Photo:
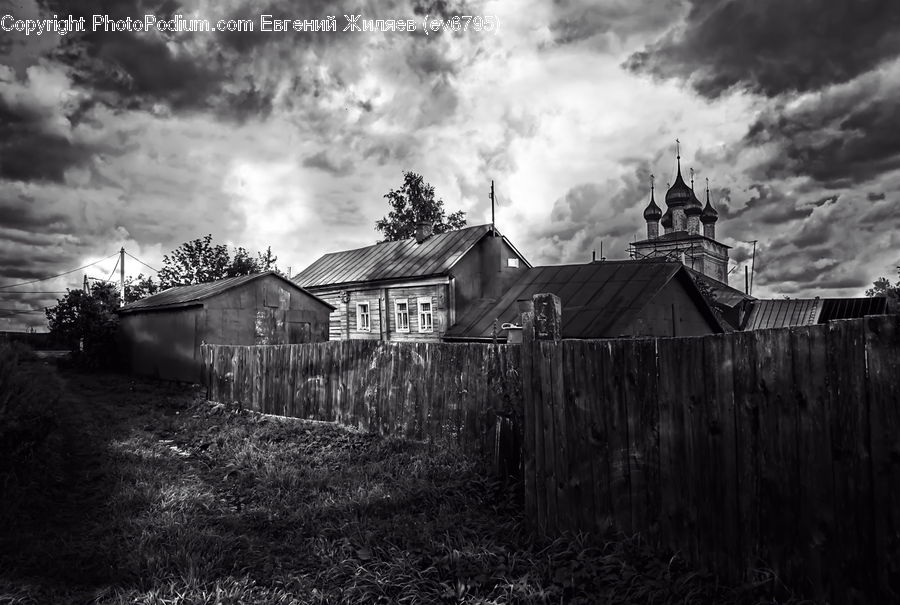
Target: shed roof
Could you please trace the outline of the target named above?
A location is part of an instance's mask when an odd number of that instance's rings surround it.
[[[377,244],[362,248],[325,254],[292,278],[295,282],[306,288],[352,283],[426,277],[444,275],[474,246],[493,229],[491,225],[480,225],[431,236],[420,245],[414,238]],[[515,250],[505,236],[503,240]],[[528,265],[527,261],[516,251],[520,258]]]
[[[743,329],[750,330],[807,325],[812,325],[818,323],[821,310],[822,299],[761,299],[752,302],[752,306]]]
[[[861,298],[768,299],[754,300],[743,330],[750,330],[819,324],[838,319],[862,318],[867,315],[883,314],[887,312],[886,298],[880,297],[865,297]]]
[[[334,310],[333,306],[274,271],[239,276],[203,283],[184,286],[176,286],[142,299],[127,304],[118,311],[122,313],[171,308],[176,308],[196,304],[204,300],[255,280],[267,276],[272,276],[315,299],[324,305]]]
[[[518,280],[510,286],[505,295],[498,299],[485,299],[470,308],[446,334],[446,338],[484,339],[491,338],[495,319],[500,323],[516,322],[518,317],[518,299],[529,299],[536,293],[553,293],[560,297],[562,305],[562,319],[561,334],[563,338],[602,338],[619,336],[611,332],[616,325],[628,321],[639,312],[670,282],[677,279],[682,282],[704,315],[717,332],[723,331],[720,323],[681,263],[652,260],[622,260],[570,265],[534,267],[524,271]]]

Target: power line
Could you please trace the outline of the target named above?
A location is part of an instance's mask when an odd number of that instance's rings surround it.
[[[66,294],[68,291],[11,291],[7,292],[3,292],[2,295],[13,294]]]
[[[156,269],[137,258],[132,255],[126,251],[125,254],[127,255],[138,262],[157,273],[160,271]]]
[[[8,284],[0,286],[0,289],[8,288],[40,282],[70,274],[92,266],[109,259],[119,254],[117,253],[84,266],[64,272],[59,274],[33,280],[29,281],[12,284]]]
[[[115,265],[106,281],[110,282],[113,275],[118,267],[120,259],[121,258],[117,258]]]

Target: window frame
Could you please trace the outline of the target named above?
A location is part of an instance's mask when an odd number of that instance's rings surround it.
[[[402,299],[398,299],[394,301],[395,321],[395,328],[398,333],[410,333],[410,324],[409,303],[408,299],[404,298]],[[404,305],[405,309],[401,312],[405,315],[406,320],[405,323],[405,327],[402,327],[400,319],[401,315],[400,305]]]
[[[434,333],[434,307],[432,297],[418,297],[417,302],[418,330],[421,333]],[[423,304],[427,304],[428,308],[427,317],[428,317],[427,328],[423,320],[426,315],[423,311]]]
[[[371,332],[371,304],[367,301],[356,302],[356,330],[362,332]],[[366,319],[366,326],[361,328],[361,320],[364,315]],[[363,306],[366,310],[364,314],[360,311]]]
[[[507,268],[513,268],[518,269],[520,266],[519,259],[516,257],[508,257],[507,260]]]

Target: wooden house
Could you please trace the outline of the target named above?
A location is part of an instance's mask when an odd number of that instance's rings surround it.
[[[297,284],[336,307],[331,316],[330,339],[374,339],[398,341],[440,341],[449,328],[477,302],[485,297],[498,296],[531,266],[514,246],[491,225],[481,225],[433,235],[428,226],[420,225],[415,238],[378,244],[362,248],[326,254],[292,278]]]
[[[306,343],[326,341],[328,337],[328,317],[334,307],[273,271],[258,274],[229,278],[207,283],[172,288],[126,305],[120,309],[119,338],[123,353],[133,373],[171,380],[198,382],[200,378],[200,347],[201,343],[241,345]]]
[[[562,306],[562,338],[606,338],[656,336],[698,336],[724,332],[722,324],[685,267],[680,262],[653,260],[604,261],[581,264],[535,267],[522,272],[500,297],[486,299],[473,306],[445,336],[445,340],[515,342],[516,327],[520,322],[523,301],[529,301],[536,293],[554,293],[560,298]]]

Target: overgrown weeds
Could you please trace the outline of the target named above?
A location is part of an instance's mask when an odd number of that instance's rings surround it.
[[[69,471],[70,503],[60,505],[58,517],[80,520],[74,525],[19,528],[18,552],[0,552],[0,603],[56,602],[153,603],[750,603],[773,602],[769,590],[722,587],[713,577],[693,571],[680,558],[658,552],[639,537],[608,536],[604,542],[575,534],[547,543],[534,543],[525,526],[516,493],[489,479],[476,462],[434,444],[388,439],[328,424],[270,417],[205,402],[198,394],[114,376],[67,375],[72,418],[85,444],[75,453],[81,467]],[[28,543],[24,531],[39,538]]]

